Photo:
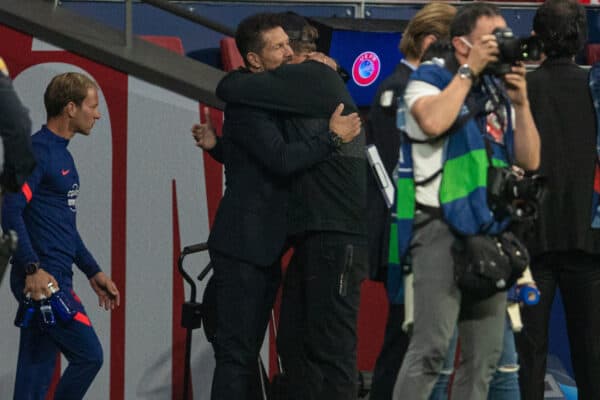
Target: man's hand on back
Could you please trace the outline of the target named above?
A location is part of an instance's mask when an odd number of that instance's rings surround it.
[[[329,123],[329,130],[339,136],[344,144],[351,141],[361,132],[361,120],[357,113],[353,113],[345,116],[341,115],[344,109],[344,104],[340,103],[330,118]]]

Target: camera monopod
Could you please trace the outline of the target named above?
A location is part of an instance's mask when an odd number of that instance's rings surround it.
[[[201,327],[204,310],[203,304],[196,301],[197,288],[195,282],[185,270],[183,264],[185,257],[192,254],[208,250],[208,243],[198,243],[200,244],[191,245],[183,248],[178,260],[178,269],[185,281],[189,284],[191,289],[190,300],[183,303],[182,308],[181,326],[186,329],[186,340],[185,361],[183,379],[183,400],[188,400],[190,386],[191,360],[191,353],[192,331]],[[201,281],[206,277],[212,267],[210,263],[203,269],[197,278]]]

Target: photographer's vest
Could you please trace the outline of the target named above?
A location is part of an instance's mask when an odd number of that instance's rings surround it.
[[[487,171],[490,159],[494,166],[508,166],[513,158],[513,134],[510,104],[505,94],[499,93],[502,89],[491,80],[494,78],[486,77],[489,86],[494,86],[501,100],[496,107],[506,107],[507,115],[502,145],[491,139],[485,139],[482,133],[486,131],[486,118],[485,105],[493,97],[479,86],[473,88],[464,104],[456,121],[449,131],[442,136],[446,138],[443,153],[442,177],[439,192],[440,214],[453,231],[463,235],[473,235],[481,233],[495,234],[503,231],[509,223],[509,218],[497,220],[488,206],[487,197]],[[396,190],[395,229],[393,223],[390,238],[388,277],[388,295],[392,303],[402,303],[402,265],[405,261],[411,240],[416,206],[415,195],[415,187],[431,179],[415,182],[413,171],[412,148],[412,141],[403,135],[397,172]],[[450,83],[454,76],[450,71],[437,65],[427,63],[420,66],[411,76],[411,80],[419,80],[433,85],[442,90]]]

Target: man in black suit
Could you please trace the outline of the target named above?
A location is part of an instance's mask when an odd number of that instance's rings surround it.
[[[216,363],[211,396],[213,400],[254,398],[252,391],[257,359],[281,276],[280,261],[288,228],[286,222],[288,187],[291,175],[324,159],[336,148],[336,141],[350,141],[361,130],[358,115],[341,116],[342,106],[335,110],[329,121],[329,130],[336,133],[324,135],[313,135],[306,141],[286,144],[280,132],[279,122],[274,114],[253,107],[229,104],[226,108],[223,138],[217,142],[207,143],[204,133],[211,127],[197,125],[192,129],[200,146],[207,149],[213,146],[211,154],[225,164],[226,186],[208,242],[217,293],[217,328],[214,343]],[[236,34],[236,44],[245,61],[249,73],[270,70],[288,62],[292,55],[288,38],[274,14],[260,14],[248,18],[239,24]]]

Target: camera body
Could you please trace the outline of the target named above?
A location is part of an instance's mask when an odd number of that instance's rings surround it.
[[[522,177],[509,168],[503,167],[497,167],[489,166],[487,176],[487,186],[488,204],[490,209],[501,216],[509,215],[516,218],[533,218],[537,217],[537,206],[542,199],[545,193],[546,182],[545,178],[538,175],[527,177]]]
[[[498,61],[489,64],[483,72],[492,75],[500,76],[510,72],[512,65],[519,61],[536,61],[540,59],[543,48],[541,40],[535,36],[520,38],[516,36],[510,28],[496,28],[492,33],[496,38],[499,51]]]

